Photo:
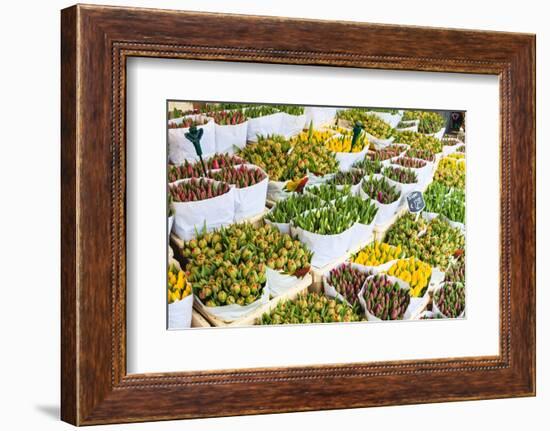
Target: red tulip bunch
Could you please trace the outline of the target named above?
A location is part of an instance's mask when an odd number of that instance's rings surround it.
[[[352,305],[356,305],[358,302],[358,298],[359,292],[368,276],[373,274],[370,272],[362,271],[354,267],[348,263],[344,263],[330,271],[327,281],[339,293]]]
[[[426,162],[423,160],[413,158],[409,157],[399,157],[399,158],[392,161],[393,164],[396,164],[406,168],[421,168],[425,166]]]
[[[230,188],[229,184],[222,182],[215,183],[217,182],[204,178],[193,178],[188,181],[169,186],[169,189],[174,202],[188,202],[199,201],[216,197],[229,192]]]
[[[183,119],[180,123],[170,122],[169,121],[168,128],[170,129],[185,128],[189,128],[194,125],[195,126],[199,126],[207,124],[209,120],[207,118],[203,118],[193,119],[192,117],[188,117]]]
[[[209,173],[210,178],[230,184],[235,185],[239,188],[243,188],[251,186],[261,182],[267,177],[265,173],[258,168],[251,168],[244,165],[239,165],[241,166],[224,168],[218,171]]]
[[[238,111],[219,111],[206,114],[209,117],[213,118],[216,124],[221,125],[235,125],[239,124],[244,123],[247,119],[246,115],[241,111],[237,110]]]
[[[397,282],[393,282],[385,275],[377,275],[366,281],[364,295],[367,311],[371,314],[382,320],[402,320],[406,310],[410,302],[409,290],[401,288]]]

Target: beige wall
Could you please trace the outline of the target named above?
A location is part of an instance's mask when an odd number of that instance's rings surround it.
[[[171,111],[175,108],[185,111],[191,110],[194,108],[193,107],[192,103],[186,102],[169,102],[168,105],[168,110]]]

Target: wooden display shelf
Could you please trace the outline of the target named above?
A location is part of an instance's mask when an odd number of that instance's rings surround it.
[[[211,326],[209,322],[198,312],[194,309],[193,308],[191,324],[191,328],[210,328]]]

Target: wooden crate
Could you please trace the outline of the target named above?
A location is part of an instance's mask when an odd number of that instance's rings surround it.
[[[312,292],[321,292],[323,289],[322,282],[323,274],[331,270],[339,265],[343,263],[351,256],[369,244],[374,240],[374,233],[368,240],[354,248],[350,250],[345,254],[338,258],[336,258],[322,267],[317,267],[311,266],[310,273],[312,277],[312,283],[309,290]]]
[[[191,328],[210,328],[211,326],[209,322],[199,313],[194,309],[193,310],[192,315]]]
[[[305,292],[311,284],[312,279],[309,273],[297,282],[295,286],[289,289],[283,294],[273,298],[269,301],[252,312],[236,320],[229,322],[224,321],[209,313],[204,306],[197,301],[194,302],[194,306],[197,312],[210,324],[217,327],[228,327],[249,326],[254,325],[257,319],[277,305],[280,301],[293,298],[302,292]]]

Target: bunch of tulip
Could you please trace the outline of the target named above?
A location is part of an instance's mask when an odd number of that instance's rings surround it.
[[[393,246],[386,243],[373,242],[361,250],[351,258],[352,262],[366,266],[377,266],[399,258],[403,256],[401,246]]]
[[[306,231],[322,235],[334,235],[339,234],[352,227],[356,220],[356,216],[351,213],[342,212],[337,208],[331,205],[299,215],[294,220],[294,225]]]
[[[174,182],[180,179],[195,178],[205,176],[201,164],[198,162],[192,162],[185,160],[181,165],[169,165],[168,174],[168,178],[169,182]],[[207,170],[216,169],[239,165],[245,163],[243,159],[237,156],[224,153],[216,153],[204,162]]]
[[[181,250],[185,262],[185,269],[188,273],[194,292],[206,306],[215,306],[232,304],[245,305],[254,302],[262,295],[266,280],[266,267],[288,274],[302,277],[309,271],[312,253],[299,241],[293,239],[287,234],[282,234],[274,227],[267,225],[257,228],[247,223],[233,225],[211,232],[203,232],[197,238],[185,242]]]
[[[362,180],[365,175],[364,171],[357,169],[353,169],[345,172],[339,172],[334,175],[330,180],[328,180],[326,184],[345,185],[357,185]]]
[[[382,169],[382,174],[386,177],[392,180],[402,184],[410,184],[418,182],[418,178],[415,172],[408,168],[404,168],[389,166]]]
[[[256,106],[247,107],[245,110],[246,116],[249,118],[257,118],[274,114],[280,111],[276,107],[269,105],[254,105]]]
[[[367,157],[371,160],[381,162],[393,158],[400,156],[404,151],[403,147],[395,145],[396,146],[392,145],[385,148],[373,151],[367,154]]]
[[[410,295],[414,297],[420,297],[427,286],[431,276],[432,270],[431,266],[414,257],[410,257],[412,258],[400,259],[392,265],[388,271],[388,274],[396,277],[408,283],[411,286]]]
[[[183,118],[183,120],[182,121],[177,123],[173,122],[169,122],[168,124],[168,128],[170,129],[185,128],[189,128],[194,125],[195,126],[199,126],[207,124],[209,120],[208,118],[198,118],[186,117],[188,118]]]
[[[216,197],[229,192],[230,188],[229,184],[221,182],[217,182],[204,178],[193,178],[186,181],[173,185],[169,185],[169,190],[174,202],[188,202],[199,201]]]
[[[363,320],[359,307],[355,306],[350,306],[336,299],[328,298],[322,294],[314,293],[299,294],[295,299],[289,299],[279,302],[276,307],[268,313],[264,313],[260,319],[258,319],[257,324],[264,325],[289,324],[326,323],[347,322],[357,322]]]
[[[434,180],[439,181],[450,187],[465,188],[465,177],[466,165],[464,161],[449,157],[444,157],[439,162],[434,176]]]
[[[368,148],[369,142],[365,134],[361,133],[354,145],[353,142],[353,134],[348,132],[337,137],[332,138],[325,143],[328,149],[334,152],[341,153],[355,153],[363,151],[363,149]]]
[[[410,303],[409,289],[402,289],[397,282],[392,282],[386,275],[380,274],[369,278],[365,283],[364,297],[366,308],[369,313],[382,320],[402,320],[405,313]]]
[[[334,203],[335,208],[342,213],[351,215],[357,223],[368,225],[372,223],[378,211],[378,207],[369,199],[363,199],[358,196],[347,196],[349,197],[337,199]]]
[[[450,263],[445,273],[445,277],[444,281],[453,282],[460,282],[465,283],[465,262],[463,250],[462,249],[459,253],[455,253],[455,258],[456,260]]]
[[[313,195],[317,196],[326,202],[349,195],[351,190],[351,185],[344,185],[342,188],[333,183],[326,183],[324,184],[317,185],[307,188],[307,192]]]
[[[259,137],[258,142],[247,145],[243,149],[239,151],[239,156],[249,162],[262,168],[268,175],[271,180],[277,181],[294,179],[288,177],[288,153],[292,147],[290,143],[283,136],[277,135],[264,137],[264,136]],[[301,178],[305,175],[297,175],[296,178]]]
[[[191,285],[187,279],[185,272],[175,267],[175,265],[171,265],[168,270],[167,282],[168,294],[168,302],[173,303],[181,300],[186,297],[192,293],[192,289]]]
[[[219,125],[235,125],[243,123],[248,120],[246,116],[242,111],[236,110],[234,111],[218,111],[212,112],[207,114],[208,117],[213,118],[215,123]]]
[[[377,201],[382,204],[390,204],[396,201],[400,198],[401,194],[399,190],[394,186],[389,183],[386,178],[380,178],[370,177],[364,179],[361,186],[362,190],[366,193],[368,197]]]
[[[369,153],[363,159],[359,160],[354,163],[353,167],[362,171],[366,175],[377,174],[381,172],[382,167],[382,163],[378,160],[372,160]]]
[[[422,133],[411,131],[396,131],[392,132],[396,142],[403,144],[407,144],[414,149],[427,150],[434,154],[442,152],[443,145],[441,141],[433,136],[427,135]]]
[[[275,223],[288,223],[298,215],[306,211],[318,208],[324,205],[324,202],[317,196],[306,194],[293,194],[286,199],[279,201],[272,210],[266,215],[265,219]]]
[[[427,165],[425,161],[423,161],[425,160],[408,157],[400,157],[392,161],[392,165],[393,164],[399,165],[406,168],[422,168]]]
[[[456,318],[460,316],[465,309],[465,285],[461,282],[444,282],[442,286],[435,292],[433,300],[436,305],[443,316],[449,318]]]
[[[433,152],[429,150],[416,148],[409,148],[405,154],[408,157],[424,160],[429,162],[433,162],[435,159],[435,157]]]
[[[365,271],[355,268],[350,263],[344,263],[330,271],[326,281],[330,285],[352,305],[359,305],[359,293],[368,276],[373,274],[369,271]]]
[[[239,165],[241,166],[224,168],[218,171],[212,172],[209,173],[210,178],[230,184],[234,185],[238,188],[245,188],[259,183],[267,178],[266,174],[260,169],[256,167],[249,167],[245,165]]]
[[[454,188],[448,187],[443,183],[439,181],[434,181],[429,185],[424,194],[424,199],[426,204],[425,211],[436,213],[443,215],[452,221],[464,223],[465,219],[465,190],[458,188]]]
[[[420,217],[417,221],[413,214],[405,214],[397,220],[395,224],[390,228],[386,234],[385,241],[393,245],[401,245],[406,256],[413,256],[434,267],[446,268],[449,263],[451,258],[456,251],[464,248],[465,239],[460,229],[454,228],[447,222],[439,217],[433,219],[427,222]]]
[[[279,112],[283,112],[288,114],[290,115],[299,116],[304,114],[305,110],[304,106],[294,105],[275,105],[275,106]]]
[[[392,129],[390,125],[375,115],[367,112],[367,110],[359,108],[354,108],[338,112],[337,117],[338,121],[343,120],[351,124],[355,124],[359,121],[363,126],[365,131],[376,138],[385,139],[390,137],[392,133]]]
[[[418,132],[428,134],[432,134],[437,132],[445,125],[446,121],[444,117],[439,114],[435,112],[425,111],[405,111],[401,121],[419,120]]]

